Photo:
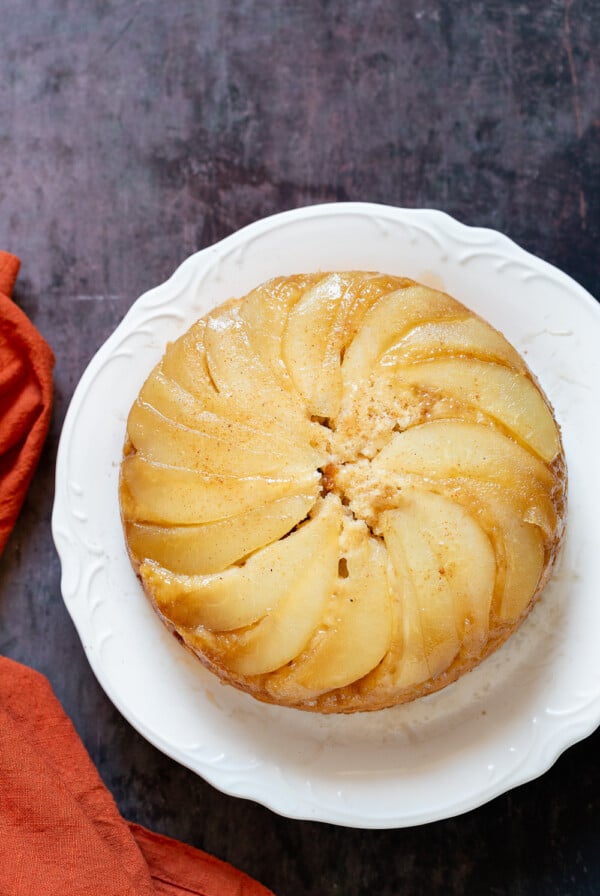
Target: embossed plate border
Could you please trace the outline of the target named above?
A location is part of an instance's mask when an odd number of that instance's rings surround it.
[[[457,815],[545,772],[566,748],[591,733],[600,723],[600,660],[595,633],[600,629],[600,553],[594,543],[600,487],[596,474],[600,397],[600,306],[570,278],[495,231],[467,226],[436,210],[395,208],[363,202],[304,207],[259,221],[185,260],[168,281],[140,297],[88,366],[75,391],[64,425],[58,455],[52,527],[62,563],[62,595],[98,681],[125,718],[152,744],[226,793],[254,800],[283,815],[363,828],[390,828],[420,824]],[[212,307],[270,277],[302,271],[350,268],[377,270],[406,275],[447,290],[503,331],[525,356],[551,400],[562,428],[569,469],[569,515],[566,541],[553,581],[524,625],[501,650],[450,688],[416,703],[377,713],[326,717],[265,705],[220,684],[175,642],[151,611],[129,564],[121,532],[117,496],[118,471],[128,409],[166,343]]]

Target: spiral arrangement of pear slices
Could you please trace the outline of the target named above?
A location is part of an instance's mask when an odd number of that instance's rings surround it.
[[[405,702],[443,687],[481,661],[517,628],[546,583],[562,537],[566,502],[566,472],[559,431],[548,403],[521,357],[501,334],[449,296],[406,279],[357,271],[277,278],[209,313],[171,345],[144,385],[130,412],[120,482],[121,511],[130,558],[162,620],[222,679],[264,701],[323,712],[373,710]]]

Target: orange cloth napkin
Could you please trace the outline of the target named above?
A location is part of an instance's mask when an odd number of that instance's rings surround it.
[[[196,894],[200,896],[274,896],[269,890],[233,867],[201,851],[124,821],[47,681],[42,675],[9,659],[0,656],[0,893],[12,896],[169,896]]]
[[[273,896],[267,889],[233,867],[205,853],[123,820],[72,726],[43,676],[11,660],[0,656],[0,895],[13,896],[147,896],[189,894],[200,896]],[[51,412],[53,353],[29,320],[10,299],[19,267],[18,258],[0,251],[0,554],[19,512],[47,435]]]
[[[19,512],[38,461],[49,428],[52,399],[52,374],[54,358],[50,348],[26,316],[10,299],[20,264],[16,256],[0,251],[0,554],[3,549]]]

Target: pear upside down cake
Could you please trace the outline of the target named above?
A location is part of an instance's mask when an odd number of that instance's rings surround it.
[[[152,604],[168,627],[219,678],[263,701],[322,713],[376,710],[421,697],[454,681],[496,649],[520,624],[547,582],[563,533],[566,502],[566,469],[559,431],[548,403],[523,360],[501,334],[450,296],[403,278],[356,271],[277,278],[207,314],[173,343],[149,376],[129,414],[120,481],[121,512],[130,559]]]

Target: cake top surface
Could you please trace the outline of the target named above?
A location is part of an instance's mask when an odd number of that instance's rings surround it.
[[[331,272],[278,278],[212,311],[171,345],[144,385],[131,411],[121,478],[121,506],[130,556],[154,605],[185,642],[221,677],[265,700],[322,709],[376,708],[429,692],[470,668],[506,637],[522,619],[546,581],[562,535],[566,480],[560,435],[549,404],[523,360],[502,335],[451,297],[403,278],[368,272]]]

